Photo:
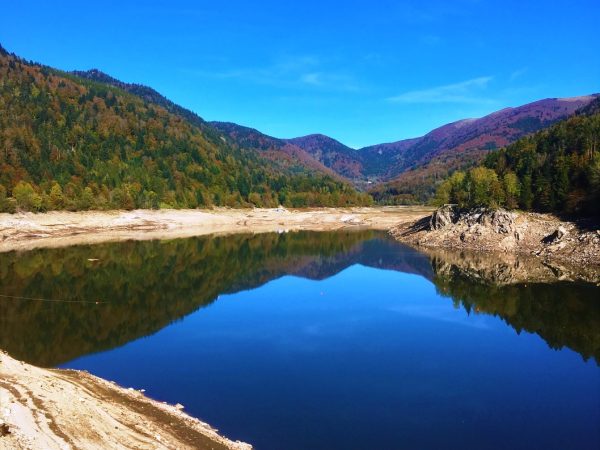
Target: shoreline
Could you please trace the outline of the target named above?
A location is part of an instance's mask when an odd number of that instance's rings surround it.
[[[140,391],[131,388],[127,389],[83,371],[62,369],[44,369],[18,361],[0,351],[0,449],[29,448],[60,449],[70,449],[121,448],[125,443],[129,448],[150,449],[158,448],[179,449],[252,450],[251,445],[238,441],[232,441],[222,436],[209,425],[186,414],[181,405],[169,405],[149,398]]]
[[[436,210],[430,217],[417,220],[411,223],[401,223],[390,230],[391,235],[399,241],[419,249],[466,251],[491,255],[511,255],[537,259],[557,271],[559,280],[564,273],[564,279],[574,278],[570,274],[583,274],[583,278],[600,283],[600,231],[599,227],[583,228],[576,223],[562,220],[551,214],[483,209],[460,210],[447,205]]]
[[[388,230],[400,223],[412,222],[430,215],[434,208],[425,207],[369,207],[290,209],[281,208],[265,209],[237,209],[217,208],[210,210],[144,210],[122,211],[94,211],[72,212],[58,211],[43,213],[0,214],[0,252],[27,250],[46,247],[60,247],[72,245],[128,240],[163,239],[189,237],[211,234],[282,232],[302,230],[327,231],[356,228]]]

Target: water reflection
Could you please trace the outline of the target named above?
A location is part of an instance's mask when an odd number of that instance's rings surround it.
[[[580,354],[584,359],[593,358],[600,364],[600,288],[593,283],[564,281],[567,276],[588,279],[595,276],[588,268],[579,275],[570,268],[548,265],[535,258],[519,258],[509,255],[493,255],[439,251],[429,253],[434,275],[432,280],[440,294],[452,298],[456,307],[462,306],[467,312],[482,313],[498,316],[518,332],[525,331],[537,334],[553,349],[570,348]]]
[[[423,254],[390,239],[385,233],[371,231],[320,233],[310,232],[189,238],[166,241],[127,242],[0,254],[0,294],[4,296],[0,298],[0,347],[15,357],[38,365],[55,366],[83,355],[120,346],[137,338],[148,335],[216,300],[219,295],[253,288],[287,274],[313,279],[325,279],[355,264],[415,274],[425,277],[436,285],[438,291],[469,311],[497,315],[518,331],[525,330],[539,334],[552,348],[569,347],[584,356],[600,362],[600,304],[597,300],[599,288],[592,284],[559,282],[560,274],[520,260],[501,263],[495,258],[449,253]]]

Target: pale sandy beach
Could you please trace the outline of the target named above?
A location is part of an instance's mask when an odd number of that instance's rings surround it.
[[[245,450],[252,448],[249,444],[232,441],[221,436],[207,424],[185,414],[182,405],[169,405],[149,399],[142,392],[121,387],[83,371],[42,369],[15,360],[0,351],[0,449],[43,449],[47,450],[124,448],[131,449],[224,449]]]
[[[132,239],[156,239],[194,236],[219,233],[223,234],[243,232],[257,233],[262,232],[283,232],[297,230],[327,231],[360,227],[374,229],[387,230],[401,223],[411,222],[430,214],[434,209],[426,207],[374,207],[370,208],[266,209],[234,209],[218,208],[210,210],[155,210],[66,212],[62,211],[40,213],[0,214],[0,251],[23,250],[42,247],[53,247]]]

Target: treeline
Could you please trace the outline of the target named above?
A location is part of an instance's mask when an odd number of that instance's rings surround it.
[[[409,168],[393,180],[379,184],[370,189],[369,192],[377,203],[395,205],[425,204],[432,201],[441,182],[446,179],[458,170],[464,171],[468,168],[475,166],[478,162],[483,160],[490,150],[484,149],[471,148],[458,151],[447,151],[435,156],[425,164]]]
[[[434,200],[435,204],[455,203],[463,207],[504,207],[572,215],[600,216],[600,114],[598,106],[600,102],[600,97],[578,115],[560,122],[543,131],[522,139],[504,148],[489,154],[482,165],[465,172],[455,172],[438,187]]]
[[[292,207],[358,205],[370,204],[372,198],[329,176],[315,172],[286,170],[262,158],[257,152],[234,148],[182,117],[116,87],[84,79],[23,60],[0,48],[0,212],[26,211],[155,208],[193,208],[219,205],[235,207],[246,206],[276,206],[280,204]]]

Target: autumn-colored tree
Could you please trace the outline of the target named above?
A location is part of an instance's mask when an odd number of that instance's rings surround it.
[[[59,210],[64,208],[64,201],[62,189],[58,183],[54,183],[51,188],[49,195],[49,203],[48,208],[54,210]]]
[[[0,184],[7,193],[2,210],[12,210],[15,203],[23,210],[111,208],[153,208],[164,207],[193,208],[213,205],[248,206],[253,203],[265,204],[283,191],[298,193],[307,207],[331,203],[331,193],[338,192],[340,204],[368,204],[370,198],[331,176],[265,159],[260,152],[237,147],[223,141],[220,133],[194,114],[158,97],[141,97],[114,86],[93,81],[27,62],[7,53],[0,53]],[[17,186],[24,179],[31,189]],[[20,193],[19,200],[15,198],[15,190]],[[282,196],[287,203],[287,193]]]
[[[504,174],[503,180],[505,195],[506,207],[512,209],[517,208],[520,194],[521,188],[519,180],[517,176],[514,172],[509,171]]]
[[[35,191],[31,184],[26,182],[20,181],[13,190],[13,195],[16,201],[17,207],[22,210],[29,211],[40,211],[42,204],[42,199],[40,195]]]

